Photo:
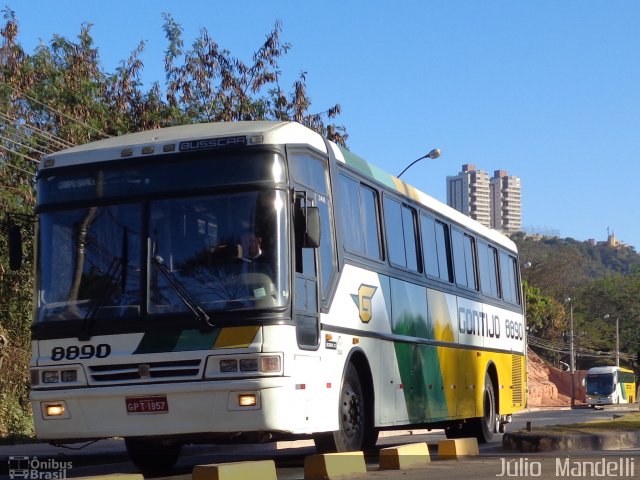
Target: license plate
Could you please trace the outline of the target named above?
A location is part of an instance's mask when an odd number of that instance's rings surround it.
[[[128,415],[129,414],[147,414],[168,413],[168,404],[166,396],[162,395],[160,396],[128,397],[125,400]]]

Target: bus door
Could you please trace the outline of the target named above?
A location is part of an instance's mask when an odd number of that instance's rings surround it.
[[[319,321],[319,300],[317,266],[317,248],[305,246],[305,241],[300,231],[303,228],[299,225],[305,221],[310,207],[314,207],[312,193],[305,190],[295,189],[294,211],[295,247],[295,274],[293,308],[293,315],[296,328],[296,336],[298,345],[301,349],[310,350],[316,350],[319,345],[320,326]]]
[[[295,225],[295,266],[294,281],[295,293],[293,307],[299,348],[317,350],[319,346],[320,331],[319,316],[320,309],[328,310],[332,290],[335,286],[337,278],[337,265],[330,193],[326,159],[313,152],[302,150],[288,151],[288,155],[294,198],[294,225],[301,221],[313,221],[312,213],[318,217],[320,235],[317,244],[310,246],[299,232],[300,225]]]

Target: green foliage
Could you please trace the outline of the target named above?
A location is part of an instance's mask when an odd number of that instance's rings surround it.
[[[530,333],[543,338],[558,338],[566,328],[565,310],[563,305],[554,299],[542,294],[539,288],[531,286],[525,281],[523,285],[526,301],[527,323]]]
[[[605,243],[580,242],[573,239],[541,238],[516,234],[512,238],[518,246],[522,264],[530,261],[530,268],[522,268],[527,305],[527,318],[530,334],[549,341],[547,351],[535,350],[548,359],[556,358],[557,350],[568,351],[569,317],[569,307],[565,300],[570,297],[574,315],[574,332],[578,367],[582,368],[613,363],[615,347],[615,318],[619,319],[621,363],[628,366],[634,366],[637,353],[640,349],[640,256],[632,247],[624,246],[612,247]],[[564,353],[564,360],[569,361]]]
[[[204,28],[189,49],[183,44],[181,27],[170,14],[165,14],[163,28],[167,41],[165,56],[165,78],[145,89],[141,81],[145,43],[141,41],[114,72],[105,72],[91,34],[91,25],[83,24],[76,39],[69,39],[56,34],[48,44],[42,43],[29,55],[17,41],[19,28],[14,12],[3,10],[4,24],[0,31],[0,225],[8,227],[6,212],[32,214],[35,203],[34,175],[41,156],[58,150],[109,136],[174,125],[213,121],[260,120],[295,120],[344,145],[347,138],[345,127],[331,123],[340,113],[340,105],[336,104],[318,113],[310,113],[311,102],[306,90],[306,74],[302,73],[288,92],[280,83],[279,59],[292,48],[280,39],[282,27],[278,21],[248,62],[243,61],[215,43]],[[0,435],[23,435],[29,433],[30,416],[27,385],[33,282],[33,228],[29,222],[21,222],[20,227],[25,243],[25,265],[20,272],[8,271],[6,234],[0,235],[0,331],[8,340],[0,366]]]

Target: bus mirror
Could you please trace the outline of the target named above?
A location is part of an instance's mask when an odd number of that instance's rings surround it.
[[[23,258],[23,252],[22,237],[20,227],[14,224],[10,224],[8,230],[8,242],[9,264],[10,269],[16,271],[21,269]]]
[[[320,236],[321,232],[319,211],[318,207],[307,207],[305,220],[306,226],[306,231],[304,237],[304,248],[318,248],[320,245]]]

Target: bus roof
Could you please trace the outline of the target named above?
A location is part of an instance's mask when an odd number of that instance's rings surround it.
[[[628,372],[633,373],[633,371],[629,369],[621,367],[613,366],[601,366],[599,367],[593,367],[588,370],[586,374],[602,374],[613,373],[617,371]]]
[[[242,141],[249,145],[308,144],[321,151],[326,152],[326,147],[323,139],[319,134],[296,122],[284,121],[247,121],[237,122],[200,123],[157,129],[112,137],[59,151],[43,158],[40,164],[40,170],[45,170],[51,167],[62,167],[100,162],[127,161],[136,158],[147,157],[174,153],[181,150],[184,144],[190,144],[197,150],[197,141],[223,140],[229,146],[244,137]],[[329,142],[334,154],[338,160],[391,189],[404,195],[427,208],[437,212],[462,226],[479,234],[511,251],[516,251],[516,246],[510,239],[500,233],[481,224],[352,153],[346,149]]]
[[[249,121],[241,122],[200,123],[157,129],[111,137],[66,149],[44,157],[39,169],[45,169],[50,166],[59,167],[107,161],[119,161],[148,156],[175,153],[180,147],[179,143],[197,140],[214,139],[230,139],[241,136],[246,137],[249,144],[266,144],[307,143],[323,151],[327,151],[321,136],[296,122]],[[168,147],[165,151],[165,146],[173,146],[173,151]],[[132,150],[124,155],[124,150]]]

